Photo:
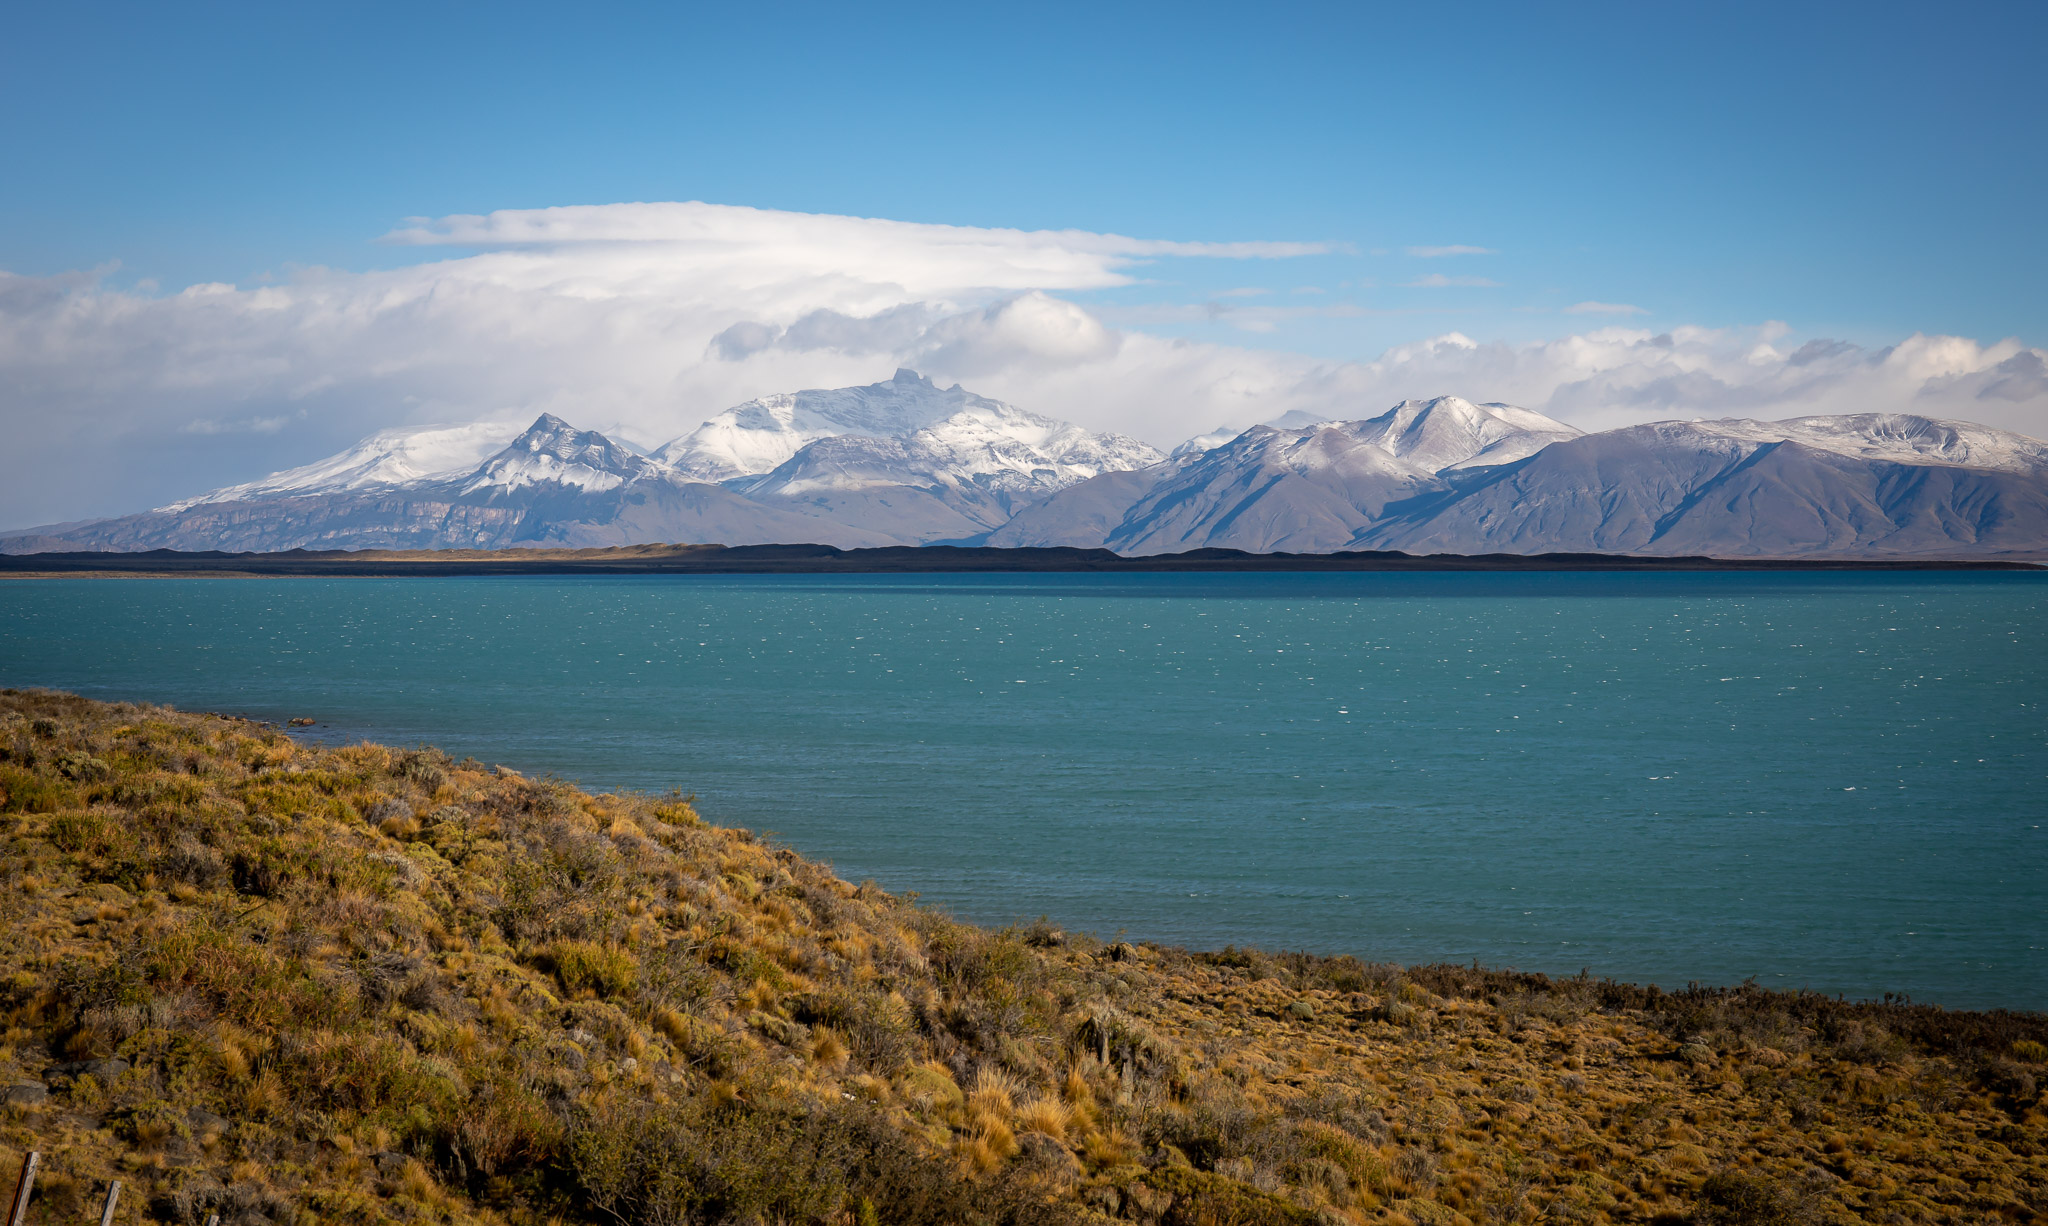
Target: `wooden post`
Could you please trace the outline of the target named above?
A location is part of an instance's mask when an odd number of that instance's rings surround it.
[[[112,1226],[117,1202],[121,1186],[120,1181],[114,1180],[109,1187],[105,1200],[99,1226]]]
[[[32,1192],[34,1177],[39,1164],[40,1154],[36,1151],[29,1151],[24,1157],[8,1221],[7,1226],[23,1226]]]

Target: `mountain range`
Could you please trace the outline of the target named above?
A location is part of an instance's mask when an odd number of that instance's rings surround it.
[[[1132,555],[1217,547],[1307,553],[1374,548],[1433,553],[1595,552],[1764,557],[2048,557],[2048,443],[1982,426],[1905,414],[1661,422],[1589,434],[1526,408],[1447,397],[1406,401],[1372,418],[1325,422],[1298,411],[1268,424],[1196,437],[1167,455],[1133,438],[1087,430],[903,370],[874,386],[783,393],[732,407],[649,453],[545,413],[523,432],[486,424],[379,432],[338,456],[131,516],[0,533],[0,553],[60,550],[581,547],[659,542],[812,543],[849,547],[937,543],[1101,547]]]

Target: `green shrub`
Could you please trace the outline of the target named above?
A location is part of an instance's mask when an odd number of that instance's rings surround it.
[[[56,761],[57,769],[64,778],[76,782],[100,782],[110,777],[113,771],[105,761],[83,752],[71,752],[59,756]]]

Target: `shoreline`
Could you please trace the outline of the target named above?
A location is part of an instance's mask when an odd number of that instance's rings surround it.
[[[1126,557],[1101,549],[930,546],[845,550],[819,545],[653,545],[587,549],[292,551],[273,553],[180,552],[0,554],[0,578],[286,577],[309,576],[422,577],[526,575],[747,574],[1260,573],[1427,573],[1912,572],[1933,571],[2037,573],[2048,567],[2048,557],[2023,559],[1903,559],[1650,557],[1624,554],[1428,555],[1367,551],[1320,554],[1256,554],[1220,549]]]

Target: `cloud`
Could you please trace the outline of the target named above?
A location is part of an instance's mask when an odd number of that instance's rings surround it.
[[[769,392],[874,382],[901,365],[1094,428],[1119,430],[1168,446],[1222,422],[1246,424],[1297,409],[1329,417],[1371,416],[1404,397],[1449,394],[1528,405],[1591,429],[1660,417],[1914,410],[2048,435],[2048,353],[2016,343],[1916,335],[1882,350],[1788,334],[1780,324],[1733,330],[1608,328],[1517,346],[1446,332],[1354,362],[1158,335],[1149,325],[1217,319],[1256,337],[1288,318],[1369,313],[1352,302],[1268,306],[1248,296],[1192,304],[1090,309],[1064,295],[1132,280],[1131,269],[1153,258],[1281,258],[1298,244],[1177,244],[1077,232],[985,230],[687,205],[628,205],[443,219],[407,226],[392,241],[452,246],[441,259],[364,273],[314,267],[257,287],[205,284],[167,295],[112,287],[104,270],[38,278],[0,273],[0,427],[12,461],[0,490],[0,525],[12,527],[133,511],[318,459],[380,429],[438,423],[524,424],[540,411],[656,445],[729,406]]]
[[[1629,304],[1606,303],[1590,300],[1563,307],[1563,313],[1578,315],[1620,315],[1625,316],[1648,313],[1645,308]]]
[[[804,280],[822,274],[899,287],[916,296],[942,296],[974,290],[1081,289],[1130,284],[1124,268],[1157,257],[1268,259],[1316,255],[1348,250],[1347,244],[1320,242],[1176,242],[1079,231],[1021,231],[777,211],[693,202],[558,207],[412,220],[383,238],[391,244],[596,252],[610,249],[631,251],[639,258],[684,264],[729,282],[762,285]]]
[[[1460,276],[1454,277],[1434,273],[1403,284],[1405,288],[1486,287],[1499,287],[1501,283],[1480,276]]]
[[[1406,253],[1412,257],[1425,258],[1437,258],[1470,255],[1490,255],[1500,253],[1495,249],[1466,245],[1450,245],[1446,246],[1412,246],[1405,248]]]

